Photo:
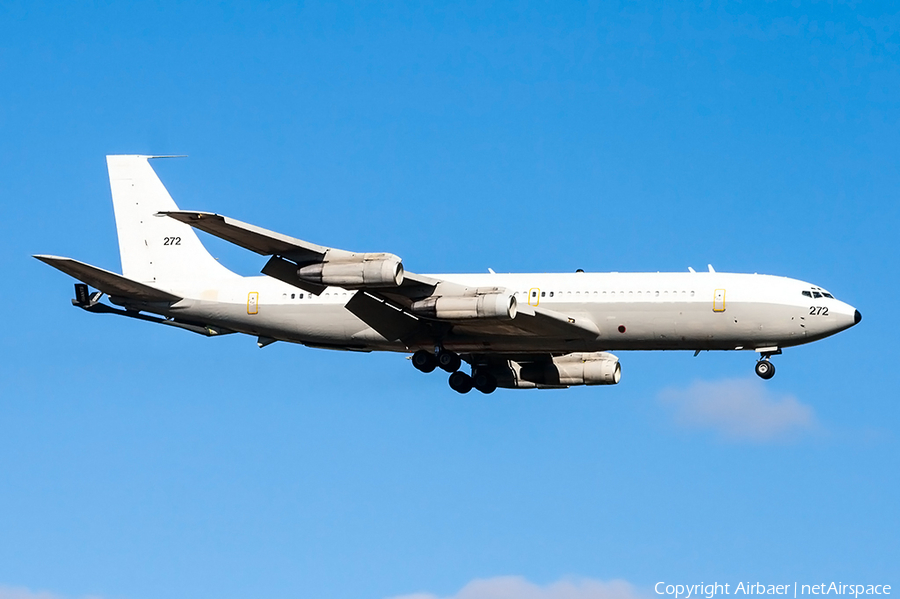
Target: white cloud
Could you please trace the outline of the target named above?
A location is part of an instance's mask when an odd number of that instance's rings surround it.
[[[29,589],[21,587],[10,587],[0,586],[0,599],[61,599],[59,596],[45,591],[33,591]]]
[[[762,381],[751,379],[728,379],[712,382],[697,381],[686,389],[666,389],[658,395],[662,403],[673,408],[676,422],[687,427],[711,429],[726,439],[762,442],[789,438],[793,435],[817,428],[818,424],[812,408],[788,394],[777,394]]]
[[[477,579],[468,583],[454,595],[441,598],[436,595],[428,593],[418,593],[396,597],[392,599],[643,599],[643,595],[637,591],[633,585],[623,580],[602,581],[587,579],[565,579],[543,586],[535,584],[520,576],[502,576],[486,579]]]
[[[0,586],[0,599],[65,599],[61,596],[47,591],[36,591],[23,587],[16,587]],[[91,599],[86,597],[85,599]]]

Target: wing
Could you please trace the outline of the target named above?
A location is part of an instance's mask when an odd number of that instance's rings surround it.
[[[161,216],[167,216],[239,246],[262,255],[278,255],[299,263],[311,262],[322,259],[330,248],[311,243],[249,224],[214,213],[186,211],[170,211],[157,213]]]
[[[571,339],[595,339],[599,334],[597,327],[589,319],[567,315],[551,310],[526,305],[519,306],[515,318],[508,320],[486,319],[450,320],[426,317],[410,309],[413,302],[434,296],[463,297],[483,290],[404,271],[401,285],[368,285],[354,287],[358,290],[346,308],[389,340],[404,340],[446,332],[452,328],[454,333],[478,335],[524,335]],[[315,294],[323,293],[325,286],[298,277],[298,267],[328,260],[346,260],[363,255],[315,244],[271,231],[214,213],[189,211],[171,211],[160,213],[259,254],[272,256],[263,269],[262,273]],[[505,292],[503,288],[493,288],[485,292]]]
[[[298,265],[316,263],[327,259],[348,259],[359,254],[312,243],[275,232],[214,213],[189,211],[171,211],[160,213],[239,246],[262,255],[273,256],[263,269],[262,273],[318,295],[327,287],[297,278]],[[419,298],[429,296],[440,281],[405,271],[403,281],[398,288],[367,287],[367,291],[381,291],[403,298]]]

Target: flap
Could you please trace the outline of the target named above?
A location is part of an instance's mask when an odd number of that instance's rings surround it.
[[[532,306],[520,306],[516,317],[511,320],[471,320],[453,323],[455,331],[463,333],[476,334],[518,335],[524,333],[538,337],[548,337],[568,339],[577,339],[594,340],[600,335],[599,330],[593,322],[586,318],[580,318],[571,317],[555,311]]]

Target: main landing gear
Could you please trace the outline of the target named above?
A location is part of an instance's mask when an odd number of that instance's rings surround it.
[[[781,354],[781,350],[778,349],[774,351],[767,351],[761,352],[761,356],[755,366],[755,373],[761,378],[765,380],[771,379],[775,374],[775,366],[770,360],[770,356]]]
[[[488,394],[497,389],[497,380],[489,371],[474,369],[471,376],[459,370],[463,362],[457,353],[437,348],[437,355],[425,350],[419,350],[414,353],[411,359],[414,367],[422,372],[428,373],[432,372],[438,367],[447,372],[451,373],[448,381],[451,388],[459,393],[466,394],[474,388],[483,393]]]

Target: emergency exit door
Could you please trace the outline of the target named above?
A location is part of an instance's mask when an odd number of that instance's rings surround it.
[[[725,312],[725,289],[716,289],[714,295],[714,301],[713,312]]]
[[[248,294],[247,309],[247,314],[254,315],[258,313],[258,292],[251,292]]]

